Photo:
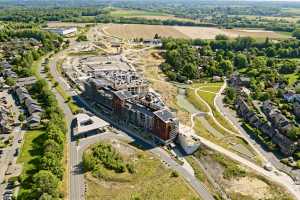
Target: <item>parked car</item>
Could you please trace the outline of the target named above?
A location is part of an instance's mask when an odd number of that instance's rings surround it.
[[[16,158],[19,154],[19,149],[18,147],[15,151],[14,155]]]
[[[7,194],[13,194],[13,190],[6,190],[4,194],[4,195]]]
[[[268,171],[272,171],[273,169],[272,165],[270,164],[272,163],[267,163],[264,165],[264,169]]]

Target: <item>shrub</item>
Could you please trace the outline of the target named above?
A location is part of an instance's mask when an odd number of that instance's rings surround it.
[[[171,177],[179,177],[179,175],[177,171],[172,171],[171,173]]]
[[[134,165],[129,163],[128,164],[127,162],[126,167],[129,173],[133,174],[134,173],[135,173]]]

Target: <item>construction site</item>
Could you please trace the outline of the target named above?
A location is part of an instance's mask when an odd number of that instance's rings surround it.
[[[73,83],[82,91],[82,95],[87,98],[103,113],[119,123],[120,125],[134,130],[139,133],[147,134],[148,137],[156,143],[163,144],[167,144],[174,143],[177,139],[182,144],[186,146],[192,145],[193,148],[188,147],[188,153],[192,153],[190,149],[196,150],[200,143],[195,134],[186,134],[182,137],[177,137],[180,134],[179,121],[172,111],[165,104],[159,94],[152,89],[149,82],[145,79],[143,73],[136,71],[135,67],[131,62],[131,58],[126,57],[126,52],[123,52],[122,42],[116,43],[115,37],[110,46],[99,50],[103,54],[92,55],[84,53],[80,54],[74,54],[63,59],[62,68],[62,72],[69,82]],[[118,49],[114,51],[111,49]]]

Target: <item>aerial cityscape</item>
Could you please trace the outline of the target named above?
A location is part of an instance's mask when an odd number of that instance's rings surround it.
[[[73,0],[0,0],[0,199],[7,200],[300,200],[300,1],[251,0],[184,0],[112,0]]]

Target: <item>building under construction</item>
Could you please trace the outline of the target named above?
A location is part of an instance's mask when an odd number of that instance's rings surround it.
[[[87,79],[84,84],[85,90],[85,95],[89,98],[106,114],[119,123],[128,127],[152,133],[153,136],[161,142],[166,143],[173,141],[178,136],[179,122],[177,119],[164,104],[156,93],[149,91],[148,83],[134,71],[126,70],[128,71],[118,70],[103,70],[95,73],[93,78]]]

